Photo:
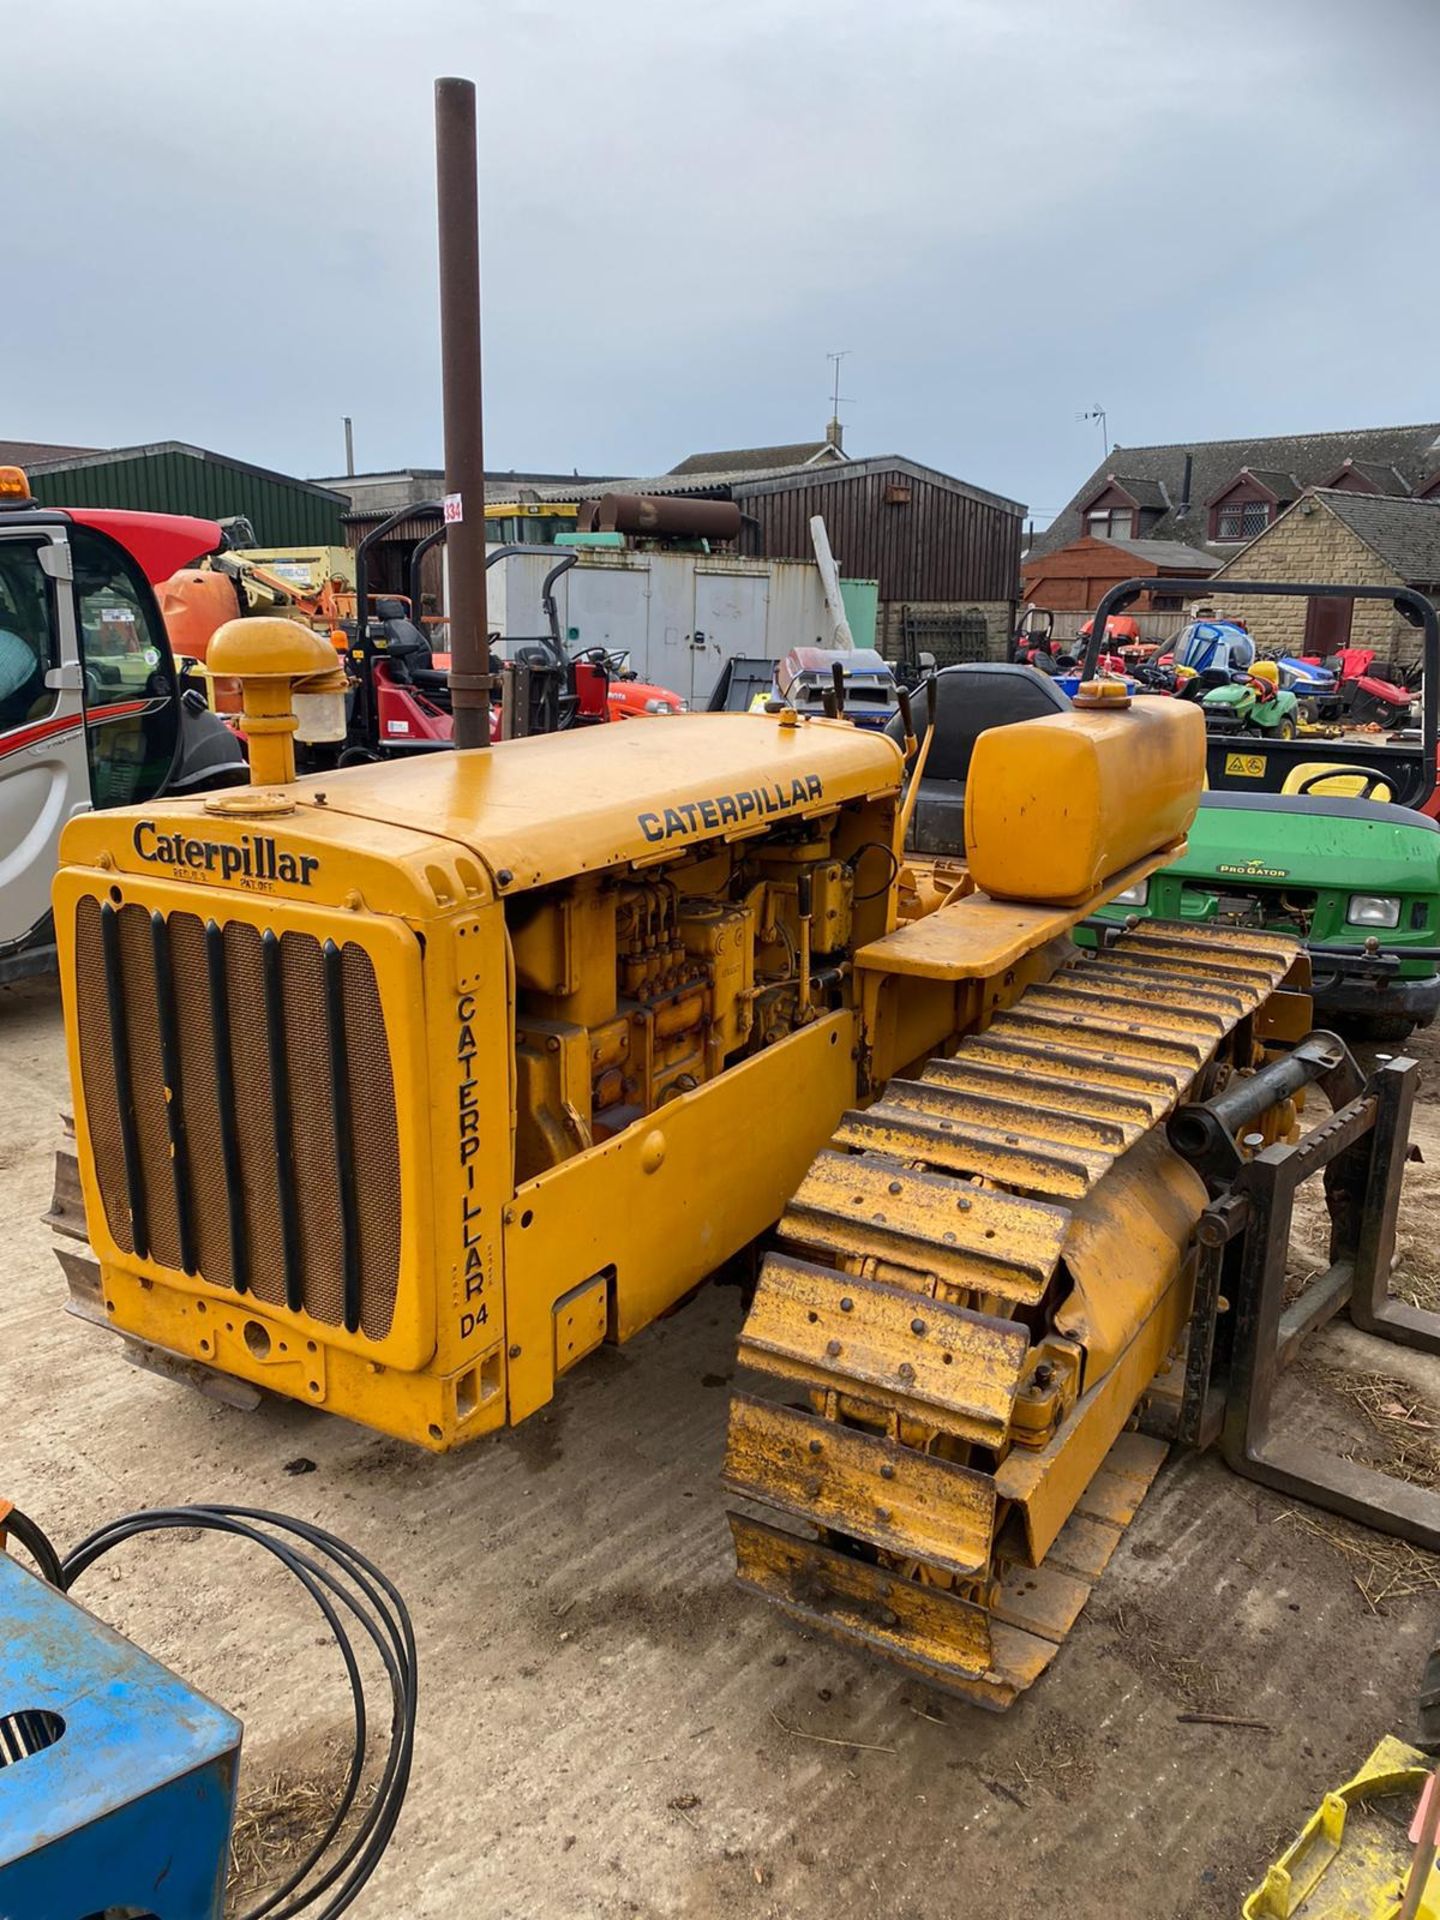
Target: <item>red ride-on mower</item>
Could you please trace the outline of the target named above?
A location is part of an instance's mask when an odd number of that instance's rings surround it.
[[[1132,616],[1110,616],[1105,623],[1105,640],[1112,650],[1123,653],[1126,649],[1144,644],[1138,623]],[[1089,641],[1095,623],[1093,617],[1080,627],[1079,638],[1083,641]]]
[[[1370,648],[1345,648],[1323,660],[1317,656],[1301,656],[1307,665],[1318,666],[1335,674],[1334,698],[1320,701],[1320,718],[1354,726],[1375,724],[1392,729],[1406,726],[1411,719],[1414,696],[1402,669],[1392,663],[1384,663],[1376,670],[1376,651]]]

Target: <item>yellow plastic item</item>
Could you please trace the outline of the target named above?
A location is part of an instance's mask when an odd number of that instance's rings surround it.
[[[1432,1766],[1422,1753],[1391,1736],[1383,1738],[1353,1779],[1326,1795],[1319,1808],[1241,1907],[1243,1920],[1395,1920],[1412,1852],[1405,1833]],[[1417,1920],[1440,1920],[1440,1877],[1433,1866],[1418,1908]],[[1382,1812],[1375,1803],[1392,1798],[1399,1804]]]
[[[966,788],[966,843],[968,864],[977,887],[995,897],[1058,905],[1078,903],[1098,891],[1107,879],[1157,850],[1179,844],[1193,819],[1205,776],[1205,726],[1198,704],[1159,699],[1137,701],[1120,713],[1094,710],[1055,714],[982,733],[974,748]]]
[[[1251,678],[1262,680],[1273,686],[1279,686],[1279,671],[1274,661],[1262,659],[1254,662],[1249,671]]]
[[[1076,708],[1121,711],[1128,709],[1131,704],[1131,696],[1124,681],[1102,678],[1082,683],[1074,696],[1073,704]]]
[[[1297,764],[1287,775],[1281,790],[1284,794],[1297,795],[1306,781],[1321,775],[1327,775],[1308,791],[1316,797],[1362,797],[1366,783],[1363,772],[1338,763],[1316,761]],[[1382,783],[1372,789],[1367,797],[1387,804],[1393,797],[1391,787]]]

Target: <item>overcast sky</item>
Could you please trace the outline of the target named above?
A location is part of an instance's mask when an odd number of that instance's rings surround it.
[[[1400,423],[1440,418],[1434,85],[1440,70],[1440,0],[647,0],[245,0],[66,0],[62,8],[6,5],[1,61],[7,182],[0,308],[0,436],[109,446],[178,438],[306,476],[343,469],[341,415],[353,414],[359,468],[436,464],[441,456],[431,82],[449,72],[479,83],[487,464],[609,474],[658,472],[695,450],[818,437],[829,413],[827,351],[845,348],[841,414],[851,452],[900,452],[1025,502],[1043,524],[1100,457],[1100,426],[1077,417],[1098,402],[1120,444]]]

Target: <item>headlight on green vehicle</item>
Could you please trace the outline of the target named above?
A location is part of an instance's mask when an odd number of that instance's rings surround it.
[[[1394,896],[1356,894],[1350,897],[1347,910],[1347,921],[1350,925],[1392,929],[1398,927],[1402,901]]]
[[[1149,878],[1142,880],[1114,896],[1111,905],[1141,907],[1147,903],[1149,890]]]

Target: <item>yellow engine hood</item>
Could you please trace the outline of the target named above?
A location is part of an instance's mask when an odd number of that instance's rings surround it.
[[[784,815],[815,815],[847,800],[900,787],[901,755],[892,741],[841,722],[804,719],[784,725],[774,716],[707,714],[601,725],[464,753],[436,753],[418,760],[350,769],[325,781],[328,809],[436,834],[471,847],[508,889],[518,891],[596,868],[673,855],[690,843],[770,825]]]
[[[447,751],[311,776],[283,787],[228,790],[205,799],[174,800],[80,816],[65,828],[62,862],[317,903],[340,900],[357,887],[373,910],[416,913],[463,898],[479,901],[603,868],[672,857],[691,844],[763,830],[784,819],[817,815],[854,798],[899,791],[902,757],[892,741],[841,722],[803,718],[791,725],[766,715],[698,715],[604,725],[462,753]]]

